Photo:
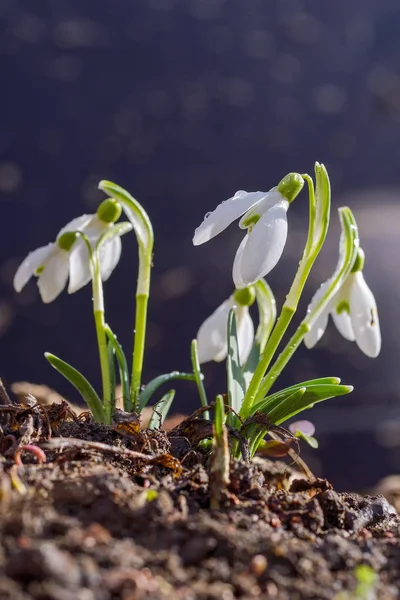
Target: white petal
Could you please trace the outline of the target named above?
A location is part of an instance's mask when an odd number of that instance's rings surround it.
[[[241,263],[243,252],[248,240],[248,233],[243,239],[236,253],[233,265],[233,270],[232,274],[234,283],[236,288],[239,289],[246,287],[246,285],[243,281],[241,274]]]
[[[323,335],[326,329],[328,323],[329,313],[329,308],[325,308],[325,309],[312,325],[309,332],[305,335],[304,342],[305,346],[309,349],[313,348]]]
[[[113,223],[107,223],[101,220],[95,214],[90,221],[86,225],[84,229],[84,233],[88,238],[93,246],[95,246],[97,242],[103,233],[114,225]]]
[[[85,214],[72,220],[60,230],[57,236],[57,239],[63,234],[67,232],[81,231],[81,233],[96,215],[88,214],[90,215]]]
[[[229,313],[233,305],[232,296],[222,304],[213,312],[211,316],[207,318],[201,326],[198,332],[197,337],[199,361],[201,364],[213,360],[218,362],[224,360],[227,355],[227,325]]]
[[[268,210],[259,220],[248,234],[248,238],[242,253],[240,265],[240,278],[246,286],[254,283],[269,273],[275,266],[281,257],[287,238],[287,215],[288,201],[281,201]]]
[[[237,336],[238,340],[239,356],[240,364],[244,365],[250,353],[254,340],[254,325],[247,306],[239,306],[237,310],[238,318]]]
[[[212,212],[207,214],[199,227],[195,231],[193,239],[193,245],[199,245],[205,243],[225,229],[235,220],[242,215],[261,199],[266,196],[266,192],[252,192],[238,191],[234,196],[218,205],[216,209]]]
[[[334,307],[331,313],[335,325],[340,334],[348,341],[355,341],[355,335],[353,330],[352,323],[350,316],[346,310],[342,310],[339,314]]]
[[[108,279],[119,262],[122,250],[122,245],[120,236],[117,235],[103,246],[100,250],[100,261],[101,277],[104,282]]]
[[[41,297],[44,303],[52,302],[63,290],[67,282],[69,270],[69,253],[66,251],[61,249],[57,245],[47,260],[45,266],[38,279],[38,285]]]
[[[283,200],[285,200],[281,193],[276,189],[278,188],[274,188],[266,193],[258,200],[256,204],[247,211],[243,216],[239,222],[239,227],[246,230],[249,226],[245,223],[249,221],[248,220],[257,215],[260,217],[264,214],[275,205],[279,203]]]
[[[362,272],[359,271],[354,274],[354,281],[351,292],[350,301],[350,311],[356,342],[360,349],[368,356],[372,358],[378,356],[381,348],[381,336],[377,308],[374,296],[365,281]]]
[[[52,251],[55,245],[54,242],[30,252],[28,255],[23,261],[15,274],[13,284],[16,291],[19,293],[39,267],[43,266],[47,258]]]
[[[309,437],[314,435],[315,431],[315,427],[313,423],[307,420],[301,420],[294,422],[289,425],[289,431],[294,434],[298,431]]]
[[[89,252],[85,242],[81,239],[78,239],[74,244],[72,250],[70,251],[69,264],[69,283],[68,292],[69,294],[74,293],[86,285],[91,279],[91,271],[89,259]]]

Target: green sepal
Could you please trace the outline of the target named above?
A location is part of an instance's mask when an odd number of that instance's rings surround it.
[[[51,365],[71,383],[79,392],[95,418],[98,422],[105,423],[105,412],[101,400],[92,386],[89,382],[83,375],[70,365],[61,359],[50,353],[45,353],[45,357]]]
[[[148,429],[156,429],[160,427],[164,422],[167,416],[175,396],[175,390],[171,390],[165,394],[153,407],[153,412],[149,420]]]

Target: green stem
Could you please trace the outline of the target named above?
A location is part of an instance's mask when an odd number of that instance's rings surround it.
[[[284,305],[263,353],[254,373],[244,398],[240,412],[240,416],[245,419],[249,416],[257,394],[265,373],[286,330],[294,314],[294,310],[289,308]]]
[[[142,252],[139,246],[139,271],[136,294],[136,309],[135,318],[134,345],[132,363],[131,390],[131,402],[134,410],[137,410],[138,401],[141,387],[141,382],[143,366],[145,343],[147,316],[147,311],[150,285],[151,263],[151,252]]]
[[[328,228],[330,207],[330,189],[325,168],[316,163],[317,194],[324,197],[316,198],[313,181],[307,174],[302,176],[307,183],[309,194],[309,226],[307,239],[302,258],[280,314],[251,380],[242,405],[240,416],[244,419],[250,415],[252,407],[256,399],[260,394],[260,388],[265,374],[288,327],[295,313],[308,276],[324,242]]]
[[[111,384],[110,367],[108,357],[106,329],[104,314],[104,302],[100,268],[97,254],[95,250],[92,255],[92,268],[93,266],[92,281],[94,316],[97,338],[101,370],[103,394],[103,399],[105,419],[106,424],[110,424],[112,419],[112,395]]]
[[[261,385],[259,391],[259,395],[264,397],[268,392],[299,346],[310,329],[307,323],[303,321],[289,341],[283,351],[279,355]]]

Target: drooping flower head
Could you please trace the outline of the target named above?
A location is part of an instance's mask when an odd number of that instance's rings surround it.
[[[83,215],[74,219],[59,231],[56,241],[30,252],[18,268],[14,278],[14,288],[19,293],[33,275],[38,278],[38,287],[43,302],[49,303],[56,299],[65,287],[69,277],[68,293],[73,293],[88,283],[91,279],[91,271],[89,251],[85,242],[77,232],[84,233],[93,249],[105,231],[114,225],[115,221],[120,217],[121,207],[115,199],[107,199],[100,204],[96,213],[91,215]],[[116,235],[104,244],[100,250],[100,265],[102,280],[108,279],[118,262],[121,254],[121,243],[120,236]]]
[[[258,281],[273,269],[281,257],[287,238],[287,212],[289,205],[300,192],[304,184],[303,178],[298,173],[290,173],[274,188],[267,192],[254,192],[238,191],[234,196],[218,205],[214,211],[207,214],[202,223],[196,230],[193,240],[194,245],[203,244],[223,231],[228,225],[241,216],[239,227],[246,230],[246,234],[239,247],[236,254],[233,267],[233,280],[237,289],[241,289]]]
[[[381,347],[381,337],[378,313],[375,299],[363,276],[363,270],[365,259],[364,252],[359,247],[357,257],[351,272],[337,293],[319,317],[305,337],[304,342],[307,348],[312,348],[319,340],[325,332],[330,314],[338,330],[344,338],[350,341],[355,341],[364,354],[372,358],[378,357]],[[318,299],[316,294],[310,305],[309,310],[312,310],[313,306],[319,299],[323,290],[323,285],[319,291]]]
[[[255,299],[255,293],[254,288],[250,287],[237,291],[221,304],[203,323],[198,331],[197,338],[199,360],[200,364],[214,360],[213,361],[219,362],[223,360],[227,357],[228,346],[227,337],[227,330],[229,313],[232,308],[236,308],[238,346],[240,363],[243,365],[246,361],[250,353],[254,340],[254,327],[252,319],[249,312],[249,306],[253,304]]]

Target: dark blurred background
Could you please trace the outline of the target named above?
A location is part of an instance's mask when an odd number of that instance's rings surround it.
[[[0,128],[0,336],[0,372],[7,384],[20,380],[49,384],[70,399],[78,400],[74,390],[46,362],[42,353],[48,350],[71,362],[98,385],[99,373],[91,311],[91,286],[70,297],[65,293],[50,305],[42,305],[34,281],[19,296],[12,290],[12,278],[19,263],[29,251],[53,240],[61,226],[77,215],[94,211],[103,194],[97,191],[98,180],[108,178],[129,189],[144,204],[153,222],[156,240],[144,381],[172,369],[189,370],[189,345],[203,319],[232,292],[231,265],[242,234],[235,225],[207,245],[194,248],[190,238],[205,213],[239,189],[267,190],[289,171],[312,172],[315,159],[327,164],[333,187],[332,230],[325,250],[316,265],[300,311],[300,318],[316,286],[329,276],[337,258],[338,226],[336,208],[346,202],[355,210],[367,259],[365,275],[378,300],[384,345],[379,359],[371,360],[362,355],[356,345],[343,341],[332,327],[314,351],[301,348],[279,383],[284,385],[312,377],[334,375],[356,386],[352,395],[317,406],[308,416],[316,423],[321,449],[310,456],[310,464],[340,487],[362,488],[374,484],[380,476],[400,470],[399,348],[399,281],[400,41],[400,5],[398,0],[308,0],[47,0],[0,0],[1,123]],[[133,303],[137,263],[134,237],[124,237],[124,256],[106,287],[107,316],[128,354],[132,341]],[[289,215],[290,236],[283,260],[268,278],[280,306],[292,279],[306,237],[307,197],[304,192],[291,207]],[[199,404],[192,386],[179,384],[175,408],[188,413]],[[223,366],[211,364],[205,367],[206,382],[211,392],[224,391]]]

